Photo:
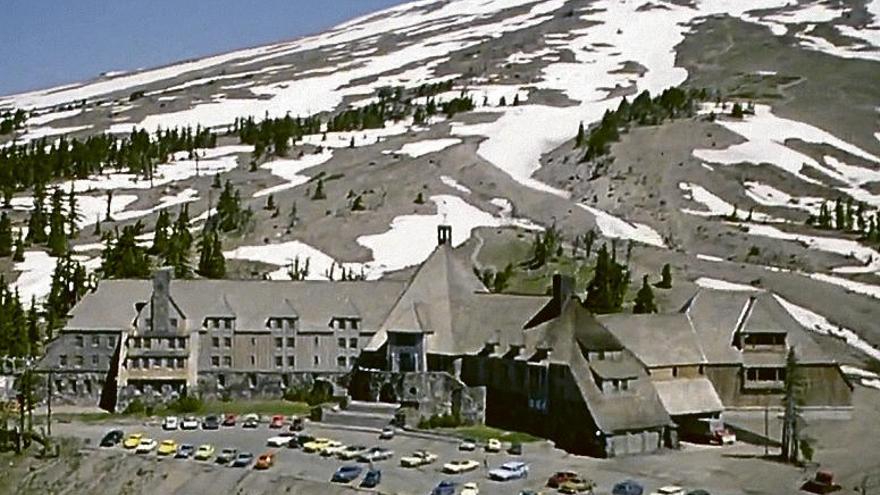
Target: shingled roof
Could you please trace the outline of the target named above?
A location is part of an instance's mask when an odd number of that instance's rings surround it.
[[[598,316],[599,321],[626,347],[631,350],[642,363],[649,367],[703,364],[707,362],[698,339],[687,315],[683,313],[656,315],[658,314],[619,314]]]

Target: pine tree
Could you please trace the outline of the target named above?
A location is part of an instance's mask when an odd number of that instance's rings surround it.
[[[221,279],[225,277],[225,258],[222,251],[222,247],[218,233],[210,230],[204,230],[200,242],[200,258],[197,273],[205,278],[216,279]]]
[[[654,295],[648,280],[648,275],[644,275],[643,280],[643,284],[641,288],[637,293],[633,310],[635,314],[657,313],[657,308],[654,299]]]
[[[513,102],[513,106],[518,106],[520,105],[520,101],[519,94],[517,93],[514,98]]]
[[[80,217],[78,211],[78,205],[76,195],[72,186],[68,196],[67,217],[67,230],[70,238],[75,239],[78,235],[78,228],[77,221]]]
[[[836,230],[845,230],[846,223],[845,208],[843,203],[840,197],[837,197],[835,204],[835,226],[834,226]]]
[[[670,289],[672,286],[672,277],[670,264],[666,263],[662,268],[661,277],[661,281],[656,284],[656,287],[664,289]]]
[[[499,104],[499,106],[503,107],[507,106],[507,102],[505,97],[503,95],[500,99]]]
[[[11,222],[6,212],[3,212],[0,216],[0,257],[8,257],[13,254],[14,244]]]
[[[30,215],[28,222],[28,231],[26,240],[33,243],[38,244],[46,242],[47,238],[45,230],[46,228],[46,219],[44,209],[44,193],[42,188],[37,187],[34,192],[34,207]]]
[[[51,201],[52,210],[50,215],[49,228],[50,229],[47,241],[47,245],[50,255],[54,257],[60,257],[66,254],[69,248],[67,232],[65,230],[66,221],[62,207],[62,194],[60,189],[55,189]]]
[[[170,219],[167,210],[163,209],[159,213],[156,221],[152,245],[148,251],[151,254],[158,255],[163,254],[168,250]]]
[[[585,143],[585,131],[583,122],[580,122],[576,138],[575,148],[582,148]]]
[[[13,262],[23,262],[25,259],[24,252],[25,254],[24,239],[20,230],[15,242],[15,248],[13,256]]]
[[[422,192],[418,192],[417,196],[414,201],[415,204],[419,204],[420,205],[425,203],[425,201]]]
[[[322,200],[327,198],[324,192],[324,184],[323,179],[319,179],[314,193],[311,199],[314,200]]]
[[[267,202],[264,208],[266,210],[271,210],[275,209],[274,196],[270,194],[267,199]]]
[[[744,116],[744,112],[742,107],[740,103],[734,103],[732,110],[731,115],[733,118],[742,119]]]
[[[781,456],[784,461],[796,464],[800,462],[801,453],[807,454],[812,452],[811,440],[802,435],[803,419],[801,414],[806,390],[806,382],[800,370],[795,348],[790,347],[787,355],[785,369],[783,403],[784,409]]]
[[[363,204],[362,197],[363,196],[360,195],[356,196],[353,202],[351,207],[351,211],[363,211],[365,208]]]

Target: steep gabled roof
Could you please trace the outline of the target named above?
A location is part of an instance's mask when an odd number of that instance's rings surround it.
[[[210,306],[204,313],[206,318],[233,318],[237,317],[237,314],[230,304],[226,294],[221,294],[213,305]],[[200,324],[202,322],[196,322]]]
[[[603,315],[597,317],[601,323],[648,367],[686,365],[707,363],[701,347],[687,315],[683,313],[671,314],[625,314]]]
[[[289,318],[298,318],[299,314],[292,302],[287,297],[283,297],[267,314],[266,317]]]

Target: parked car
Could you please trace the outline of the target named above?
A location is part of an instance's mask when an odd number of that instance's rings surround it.
[[[172,416],[168,416],[163,419],[162,426],[163,430],[169,431],[170,430],[177,430],[179,421],[177,417]]]
[[[427,451],[420,450],[413,453],[409,456],[401,457],[400,462],[401,466],[406,467],[418,467],[433,463],[438,459],[437,455]]]
[[[339,468],[332,476],[331,481],[339,483],[349,483],[358,478],[363,470],[362,467],[355,465],[346,465]]]
[[[180,428],[183,430],[196,430],[199,426],[199,422],[195,416],[186,416],[180,423]]]
[[[216,464],[229,464],[234,461],[239,451],[235,448],[228,447],[223,449],[216,459]]]
[[[302,448],[306,444],[315,440],[315,437],[311,435],[301,433],[297,433],[288,445],[289,448]]]
[[[255,469],[264,470],[271,468],[274,464],[275,458],[275,454],[272,452],[267,452],[259,456],[255,465]]]
[[[365,452],[357,457],[359,462],[375,462],[389,459],[393,456],[394,452],[392,450],[382,447],[374,447],[369,449]]]
[[[668,485],[670,486],[665,486],[658,489],[651,493],[651,495],[686,495],[684,488],[678,486],[672,485]]]
[[[451,474],[459,474],[477,469],[480,465],[477,461],[466,459],[460,459],[458,460],[454,460],[444,464],[442,468],[443,472]]]
[[[366,446],[365,446],[356,445],[352,446],[347,446],[339,450],[337,453],[338,458],[344,460],[350,460],[355,459],[369,450]]]
[[[287,433],[288,434],[282,434],[277,436],[271,437],[267,440],[267,445],[271,447],[278,447],[287,446],[291,440],[295,440],[291,434]]]
[[[698,490],[694,490],[687,492],[687,495],[711,495],[708,491],[700,489],[696,489]]]
[[[178,446],[177,442],[171,439],[167,439],[162,441],[158,448],[157,453],[158,455],[163,456],[173,455],[176,454]]]
[[[334,441],[326,438],[315,438],[301,445],[304,452],[309,453],[317,453],[323,450],[326,446],[330,445]]]
[[[254,459],[254,455],[249,452],[239,452],[230,465],[233,467],[247,467],[252,463]]]
[[[291,416],[290,421],[289,430],[293,432],[294,431],[302,431],[304,427],[304,419],[301,417],[293,415],[295,416]]]
[[[516,442],[515,442],[511,444],[511,446],[507,449],[507,453],[510,455],[522,455],[523,451],[523,448],[522,443]]]
[[[680,439],[703,443],[722,445],[728,445],[736,443],[736,434],[718,418],[702,418],[695,421],[684,422],[680,428]]]
[[[148,438],[142,438],[138,446],[136,447],[135,452],[139,454],[144,454],[152,452],[157,447],[157,443],[155,440]]]
[[[573,494],[592,493],[596,486],[594,481],[577,476],[563,482],[559,487],[558,492],[566,494]]]
[[[502,451],[502,443],[497,439],[493,438],[488,440],[485,446],[485,451],[487,452],[496,453]]]
[[[143,437],[143,433],[135,433],[128,436],[123,443],[123,447],[127,449],[136,449],[140,444]]]
[[[254,414],[249,414],[244,417],[242,426],[244,428],[253,429],[259,427],[259,417]]]
[[[195,451],[195,447],[190,444],[182,444],[178,446],[175,454],[175,458],[186,459],[192,457]]]
[[[197,448],[194,458],[197,460],[209,460],[215,454],[215,449],[212,445],[208,444],[202,444]]]
[[[456,485],[453,481],[447,480],[443,480],[432,490],[431,495],[455,495]]]
[[[476,443],[474,439],[467,438],[462,441],[459,445],[459,450],[464,451],[472,451],[476,450]]]
[[[489,478],[496,481],[506,481],[528,477],[529,469],[528,465],[522,462],[516,461],[511,461],[503,464],[497,468],[491,469],[488,473]]]
[[[820,470],[815,473],[814,477],[810,479],[802,485],[800,490],[818,494],[825,494],[840,490],[841,486],[834,481],[834,473],[827,470]]]
[[[232,414],[226,414],[222,422],[222,426],[227,427],[234,427],[236,424],[237,419],[236,415]]]
[[[570,471],[558,471],[547,480],[546,486],[552,488],[559,488],[562,483],[571,479],[578,478],[578,474],[574,472]]]
[[[220,425],[218,416],[210,415],[204,418],[202,422],[202,430],[217,430]]]
[[[112,430],[106,433],[100,442],[100,447],[112,447],[120,443],[124,437],[123,430]]]
[[[271,418],[269,428],[274,429],[279,429],[284,427],[285,419],[283,415],[276,415]]]
[[[612,490],[612,495],[642,495],[644,492],[644,487],[636,481],[632,480],[626,480],[616,483]]]
[[[461,491],[459,495],[479,495],[480,492],[477,483],[473,482],[469,482],[464,484]]]
[[[366,474],[360,485],[361,487],[368,488],[374,488],[380,484],[381,480],[381,471],[377,469],[370,469]]]
[[[382,429],[379,436],[379,439],[384,440],[389,440],[394,438],[396,432],[394,428],[395,427],[387,426]]]
[[[320,455],[324,457],[332,457],[336,456],[345,449],[346,446],[340,442],[330,442],[324,449],[320,451]]]

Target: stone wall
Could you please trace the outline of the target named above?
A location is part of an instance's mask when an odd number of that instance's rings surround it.
[[[358,371],[352,378],[349,388],[349,392],[353,399],[364,401],[398,403],[414,412],[407,416],[407,423],[416,423],[420,420],[439,415],[456,415],[465,423],[480,424],[485,423],[486,405],[486,388],[480,386],[470,387],[446,372],[420,372],[401,373],[377,371]]]
[[[344,395],[347,382],[347,373],[311,372],[295,372],[283,373],[261,372],[224,372],[200,372],[198,379],[198,393],[205,400],[230,398],[235,399],[280,399],[288,389],[306,388],[311,389],[318,381],[328,384],[333,390],[332,395],[336,397]]]

